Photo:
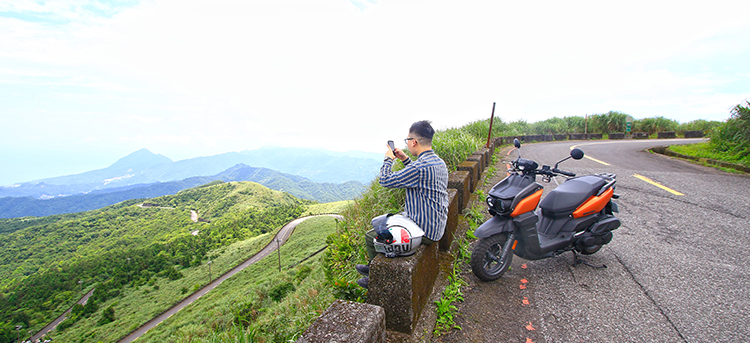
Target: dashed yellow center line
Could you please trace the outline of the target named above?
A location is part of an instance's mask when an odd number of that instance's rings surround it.
[[[610,164],[606,162],[593,158],[584,154],[584,157],[588,159],[606,166],[610,166]],[[578,146],[576,145],[570,147],[570,150],[572,150]]]
[[[684,196],[684,194],[669,188],[661,184],[637,173],[633,175],[633,176],[641,180],[653,185],[670,193],[680,196]],[[606,162],[584,155],[584,157],[588,159],[604,165],[606,166],[610,166],[610,164]],[[578,146],[576,145],[570,147],[570,150],[572,150]]]
[[[584,156],[584,157],[593,161],[597,162],[606,166],[610,166],[610,164],[605,162],[588,156]]]
[[[684,196],[684,194],[677,191],[673,190],[654,181],[646,177],[636,173],[637,174],[633,174],[633,176],[646,182],[664,190],[678,196]]]

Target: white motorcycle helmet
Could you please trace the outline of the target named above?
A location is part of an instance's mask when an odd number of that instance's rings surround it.
[[[389,215],[380,225],[376,230],[378,235],[374,240],[374,244],[376,252],[383,253],[387,257],[409,256],[415,253],[421,242],[424,235],[424,231],[416,225],[413,221],[402,215]]]

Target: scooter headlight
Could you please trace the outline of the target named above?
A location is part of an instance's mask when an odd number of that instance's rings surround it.
[[[490,196],[488,196],[486,200],[486,202],[489,207],[490,208],[494,208],[494,199]]]

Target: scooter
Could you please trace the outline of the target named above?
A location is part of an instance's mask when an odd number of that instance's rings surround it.
[[[575,263],[589,264],[578,259],[578,254],[589,255],[597,252],[612,240],[612,231],[620,227],[621,221],[612,214],[618,211],[617,204],[611,200],[620,197],[615,193],[616,175],[609,172],[576,177],[574,173],[557,169],[560,163],[571,158],[579,161],[585,154],[578,148],[573,149],[569,156],[557,162],[553,168],[544,164],[540,169],[535,161],[521,158],[519,141],[515,138],[514,145],[518,151],[518,158],[509,163],[509,175],[491,189],[486,200],[490,214],[494,216],[476,229],[474,233],[480,240],[472,252],[470,263],[474,274],[482,281],[492,281],[501,277],[509,268],[514,254],[528,260],[537,260],[556,256],[569,251],[574,253]],[[555,176],[564,176],[566,180],[542,199],[543,186],[535,181],[538,175],[548,184]]]

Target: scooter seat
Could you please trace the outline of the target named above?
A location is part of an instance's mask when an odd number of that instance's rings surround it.
[[[589,198],[594,195],[606,184],[606,180],[600,177],[592,175],[588,175],[570,179],[548,193],[548,195],[541,200],[539,206],[542,210],[543,215],[551,215],[556,216],[565,215],[569,215],[585,201]]]

